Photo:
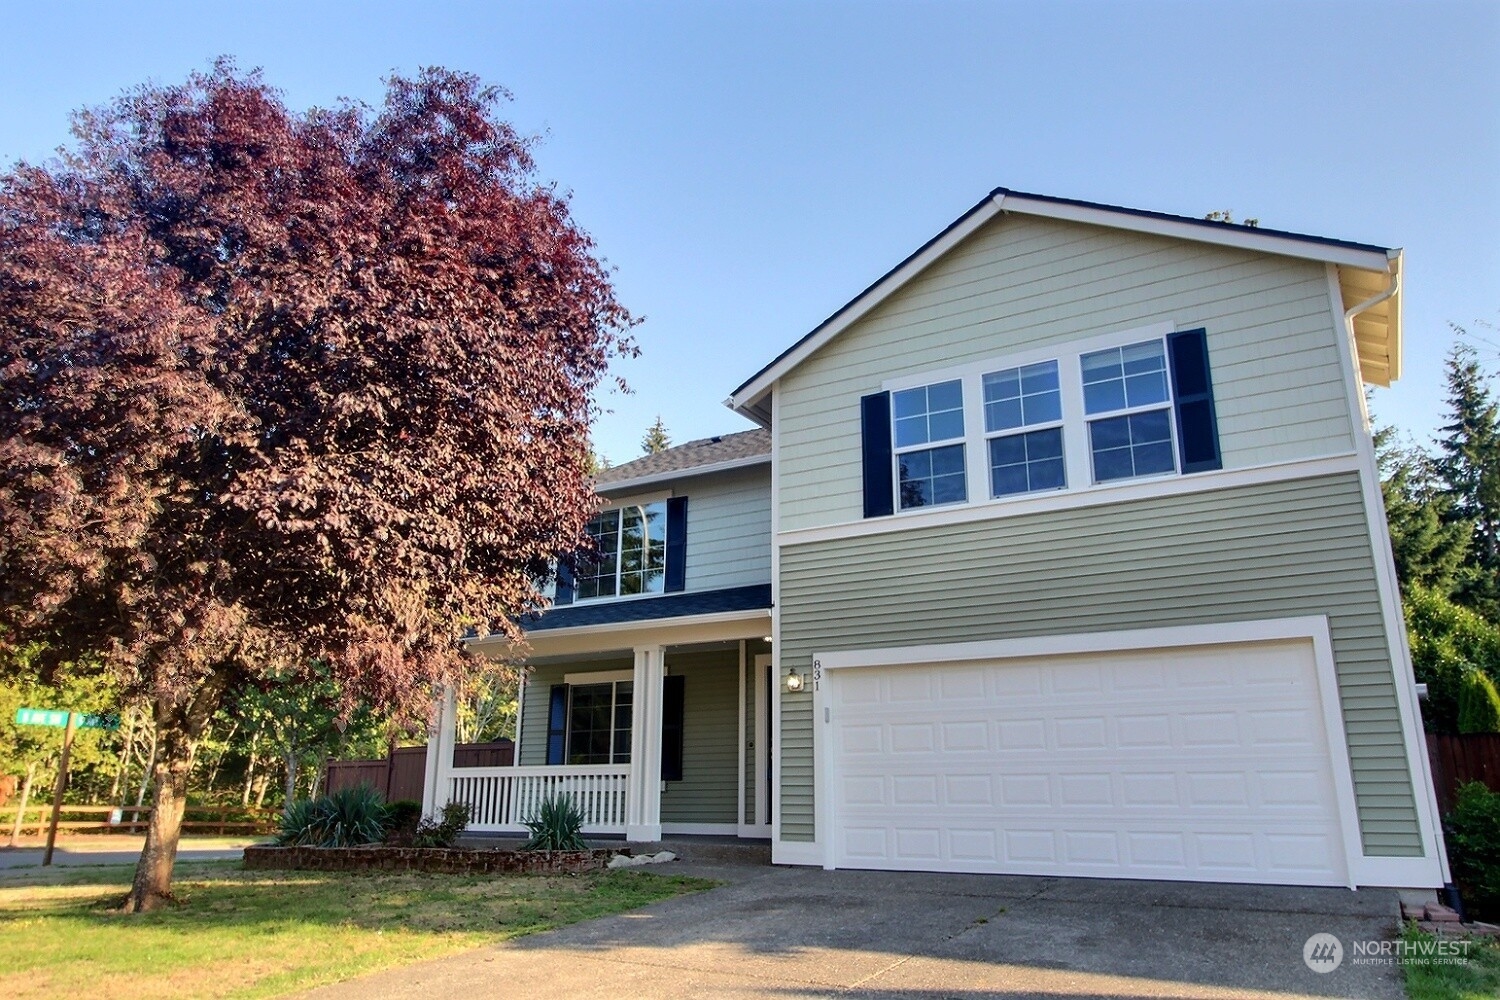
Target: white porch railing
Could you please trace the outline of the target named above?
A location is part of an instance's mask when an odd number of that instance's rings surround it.
[[[533,817],[548,796],[569,795],[584,818],[583,833],[621,833],[625,832],[627,787],[630,765],[622,764],[581,766],[532,766],[457,768],[449,772],[450,781],[449,800],[467,803],[472,811],[468,829],[475,832],[508,832],[525,831],[523,821]]]

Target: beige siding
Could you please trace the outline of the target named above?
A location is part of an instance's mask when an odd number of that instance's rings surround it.
[[[1330,623],[1364,847],[1371,855],[1420,855],[1420,840],[1359,483],[1349,474],[1270,485],[1131,502],[1094,509],[1040,514],[788,547],[781,553],[781,667],[808,668],[813,652],[1327,614]],[[813,833],[811,693],[783,698],[782,830],[786,839],[811,839]]]
[[[770,578],[770,467],[768,463],[748,468],[678,480],[673,483],[673,495],[688,497],[688,527],[685,582],[687,591],[713,590],[768,583]]]
[[[666,782],[661,800],[662,823],[735,823],[738,803],[738,759],[739,661],[737,648],[721,651],[666,654],[665,665],[669,674],[684,676],[684,761],[682,781]]]
[[[1225,467],[1236,468],[1351,451],[1353,442],[1324,267],[1320,264],[1078,224],[1004,215],[986,226],[780,381],[777,393],[782,531],[857,520],[861,515],[859,397],[879,390],[884,379],[1069,342],[1159,322],[1207,329]]]

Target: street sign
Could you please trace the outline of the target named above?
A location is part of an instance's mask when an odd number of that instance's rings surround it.
[[[68,725],[69,715],[68,711],[31,708],[20,708],[16,710],[14,722],[19,725],[27,725],[62,728]],[[113,730],[119,728],[119,716],[111,713],[72,713],[74,726],[78,728],[108,729]]]

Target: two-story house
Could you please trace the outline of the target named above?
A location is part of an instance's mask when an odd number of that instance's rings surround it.
[[[995,191],[733,392],[728,405],[764,429],[689,444],[612,470],[599,480],[603,509],[590,529],[604,558],[560,582],[556,606],[526,627],[530,646],[516,769],[452,769],[435,739],[428,788],[474,803],[478,829],[512,829],[539,795],[564,789],[585,807],[592,829],[647,841],[675,831],[771,836],[775,862],[839,867],[1337,885],[1440,886],[1447,878],[1363,394],[1400,376],[1400,250],[999,190]]]

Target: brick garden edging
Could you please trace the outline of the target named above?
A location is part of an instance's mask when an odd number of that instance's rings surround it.
[[[244,849],[243,868],[251,870],[374,871],[415,871],[452,874],[555,874],[576,873],[604,869],[611,858],[630,851],[617,849],[595,849],[583,851],[516,851],[489,849],[437,848],[374,846],[349,848],[250,846]]]

